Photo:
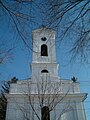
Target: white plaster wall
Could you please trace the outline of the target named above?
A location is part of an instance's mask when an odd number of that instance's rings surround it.
[[[33,94],[31,93],[35,94],[38,93],[38,88],[38,87],[42,86],[41,87],[46,87],[46,89],[49,88],[49,91],[48,91],[50,95],[50,91],[51,92],[55,93],[53,92],[57,87],[57,92],[61,94],[61,93],[63,94],[67,93],[67,94],[71,93],[72,94],[76,93],[80,93],[79,83],[75,82],[74,82],[70,80],[66,81],[68,80],[62,80],[54,79],[57,77],[53,78],[52,76],[46,75],[45,74],[42,76],[38,76],[40,77],[36,79],[36,78],[35,76],[35,81],[31,80],[21,81],[16,82],[18,83],[12,83],[10,89],[10,94],[17,94],[24,93],[22,94],[28,93]],[[41,90],[43,89],[39,88]]]
[[[33,64],[35,62],[41,62],[39,63],[44,62],[56,62],[56,58],[55,45],[55,32],[53,30],[44,28],[43,28],[36,30],[32,32],[33,42],[33,52],[34,50],[33,55],[33,62],[32,60]],[[48,56],[44,57],[46,56],[41,56],[41,46],[42,44],[46,44],[48,47]],[[42,41],[41,39],[42,37],[46,37],[48,39],[46,41]]]
[[[37,116],[36,115],[37,114],[41,119],[41,105],[44,106],[48,106],[51,102],[52,103],[51,105],[49,107],[50,109],[53,108],[50,113],[50,119],[53,120],[57,120],[59,117],[59,120],[86,120],[85,118],[85,114],[83,112],[83,108],[81,112],[80,110],[82,106],[81,102],[79,100],[80,104],[77,105],[78,101],[74,98],[70,97],[69,98],[65,97],[64,99],[59,102],[57,101],[60,99],[62,99],[62,96],[60,96],[56,99],[55,97],[54,99],[55,101],[52,102],[53,98],[53,96],[51,97],[49,96],[44,99],[45,103],[44,101],[43,104],[41,104],[40,99],[38,96],[39,95],[31,95],[31,102],[29,102],[29,98],[28,95],[19,95],[13,94],[15,95],[11,95],[10,99],[7,100],[9,100],[7,109],[7,113],[6,120],[38,120]],[[31,105],[33,105],[34,109],[35,109],[36,114],[33,112]],[[49,97],[50,97],[49,102],[48,99],[47,100],[45,99]],[[55,107],[52,107],[52,105],[53,104]],[[57,103],[56,106],[55,103],[56,103]]]
[[[41,71],[44,69],[48,70],[49,75],[53,77],[57,77],[58,79],[58,64],[52,63],[53,64],[49,63],[43,63],[45,64],[42,63],[38,64],[40,63],[36,63],[34,64],[33,62],[32,67],[32,78],[33,80],[39,78],[37,77],[41,75]],[[36,78],[35,79],[35,77],[36,77]]]
[[[77,109],[77,116],[80,120],[84,119],[82,120],[86,120],[85,110],[82,102],[78,102],[76,105]]]

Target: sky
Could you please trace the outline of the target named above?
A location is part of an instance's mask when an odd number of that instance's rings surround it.
[[[23,80],[27,78],[30,78],[31,76],[30,64],[32,63],[32,51],[30,51],[29,55],[27,52],[27,48],[23,45],[19,43],[15,36],[13,34],[12,29],[8,29],[7,23],[5,19],[2,21],[0,21],[0,25],[1,23],[2,25],[0,28],[0,39],[2,39],[5,43],[6,41],[10,48],[11,46],[12,48],[12,44],[14,40],[16,45],[16,46],[12,52],[11,54],[11,58],[6,62],[0,65],[0,84],[3,84],[3,81],[9,80],[15,76],[16,77],[20,80]],[[86,93],[88,93],[87,99],[86,99],[84,104],[85,106],[85,108],[87,120],[90,120],[90,63],[80,63],[80,61],[79,60],[71,62],[70,61],[71,54],[68,52],[66,51],[69,51],[71,47],[71,44],[67,42],[62,43],[56,42],[56,53],[57,63],[59,64],[59,68],[58,72],[59,76],[61,79],[65,79],[69,80],[74,76],[76,77],[78,82],[80,82],[80,84],[81,92]],[[9,44],[9,39],[11,43],[12,40],[12,43]],[[90,56],[89,59],[88,57],[89,61],[90,61]],[[68,37],[67,39],[69,39]],[[31,38],[30,39],[31,41]]]

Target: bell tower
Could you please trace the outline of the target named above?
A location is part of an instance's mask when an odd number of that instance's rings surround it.
[[[55,31],[51,29],[44,27],[41,28],[36,30],[35,29],[32,33],[33,45],[33,53],[32,68],[32,79],[35,75],[37,76],[42,74],[43,73],[49,74],[49,75],[53,77],[53,80],[57,78],[58,76],[58,65],[56,63],[56,58],[55,43]]]

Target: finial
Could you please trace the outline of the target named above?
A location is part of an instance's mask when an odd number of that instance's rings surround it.
[[[78,79],[74,76],[70,79],[74,82],[78,81],[76,80]]]

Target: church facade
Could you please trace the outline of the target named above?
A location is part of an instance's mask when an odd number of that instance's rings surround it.
[[[8,103],[7,105],[6,120],[86,120],[85,112],[83,103],[86,98],[87,94],[85,93],[81,93],[80,90],[80,84],[77,82],[73,80],[63,80],[59,78],[58,73],[58,65],[56,62],[56,58],[55,39],[55,31],[51,29],[44,27],[40,28],[33,31],[32,32],[33,48],[32,52],[33,52],[32,62],[31,66],[32,70],[32,77],[29,79],[17,81],[16,83],[12,83],[10,87],[10,93],[6,95]]]

